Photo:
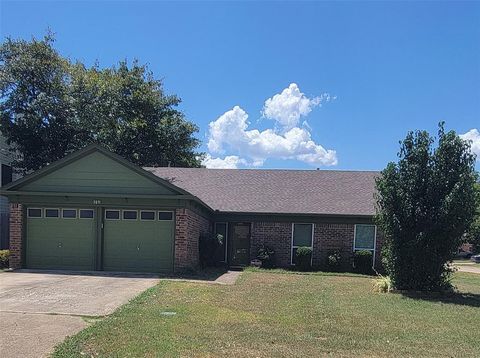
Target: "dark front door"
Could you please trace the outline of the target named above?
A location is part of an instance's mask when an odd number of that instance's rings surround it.
[[[229,262],[231,266],[245,266],[249,264],[250,260],[250,223],[233,223],[231,226],[231,239],[229,243],[230,245],[230,260]]]

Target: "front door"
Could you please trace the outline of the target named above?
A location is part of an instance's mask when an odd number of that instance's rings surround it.
[[[230,226],[231,228],[231,239],[229,243],[230,245],[230,260],[229,262],[231,266],[247,266],[250,261],[250,223],[234,223]]]

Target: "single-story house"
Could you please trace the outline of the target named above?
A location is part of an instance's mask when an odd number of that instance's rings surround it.
[[[214,232],[224,236],[224,246],[218,254],[220,260],[231,266],[247,266],[262,247],[267,246],[275,250],[276,264],[282,267],[294,265],[296,247],[307,246],[313,248],[312,265],[322,266],[331,252],[338,249],[345,265],[350,265],[355,250],[371,250],[376,264],[380,262],[379,254],[382,240],[373,223],[375,178],[379,173],[370,171],[226,169],[184,168],[141,168],[97,145],[91,145],[16,181],[2,188],[1,194],[7,196],[11,203],[10,232],[11,267],[16,268],[153,272],[171,272],[197,267],[199,262],[199,235]]]

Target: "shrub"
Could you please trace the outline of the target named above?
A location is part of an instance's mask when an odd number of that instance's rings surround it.
[[[257,258],[262,261],[262,267],[265,268],[273,268],[274,266],[275,251],[269,247],[265,246],[265,247],[261,248],[258,252]]]
[[[452,260],[474,220],[480,197],[475,188],[478,176],[475,170],[475,156],[471,149],[471,144],[461,138],[453,131],[445,132],[443,123],[439,123],[438,140],[425,131],[410,132],[401,144],[397,162],[389,163],[376,180],[376,222],[385,237],[381,254],[385,257],[384,266],[396,290],[443,291],[451,287],[450,281],[452,270],[448,263]]]
[[[374,280],[373,284],[373,288],[375,292],[383,293],[387,293],[391,292],[393,288],[392,283],[390,277],[386,276],[380,276]]]
[[[298,247],[296,251],[295,260],[296,267],[301,271],[308,271],[312,269],[311,261],[312,255],[312,249],[309,247]]]
[[[365,250],[358,250],[360,251],[355,251],[354,256],[354,270],[359,273],[366,274],[372,274],[373,272],[373,256],[371,251]]]
[[[9,261],[10,251],[8,250],[0,250],[0,268],[7,268],[9,265]]]
[[[326,267],[328,271],[331,271],[336,272],[340,270],[341,262],[341,256],[340,252],[337,250],[330,253],[327,258]]]
[[[219,247],[223,245],[223,235],[217,234],[207,233],[209,234],[204,234],[200,235],[199,242],[199,252],[200,264],[202,268],[216,266],[218,263],[215,258],[215,254]]]

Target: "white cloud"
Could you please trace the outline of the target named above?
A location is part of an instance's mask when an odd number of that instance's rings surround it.
[[[327,150],[312,140],[310,132],[306,128],[293,127],[280,134],[273,129],[268,129],[261,131],[256,129],[248,130],[248,115],[240,106],[236,106],[231,110],[226,112],[216,120],[210,123],[209,128],[209,135],[208,148],[211,152],[219,154],[224,153],[226,149],[239,154],[243,157],[248,157],[250,161],[240,160],[238,156],[230,161],[238,160],[236,164],[259,166],[263,165],[264,161],[269,158],[298,160],[313,165],[337,165],[336,151],[332,150]],[[224,158],[226,159],[214,158],[224,161],[229,157]]]
[[[206,168],[213,169],[234,169],[238,168],[238,165],[241,164],[245,165],[247,164],[245,160],[240,158],[237,156],[227,156],[224,158],[213,158],[211,155],[207,154],[202,163]]]
[[[306,116],[311,112],[314,107],[321,105],[324,101],[328,102],[336,97],[331,97],[328,93],[325,93],[320,96],[310,98],[301,92],[297,84],[291,83],[288,88],[286,88],[279,94],[267,99],[265,102],[262,113],[264,117],[274,120],[285,130],[298,126],[301,116]]]
[[[471,141],[471,151],[477,155],[477,160],[480,161],[480,133],[478,129],[471,129],[471,130],[465,133],[460,135],[461,138],[468,141]]]

